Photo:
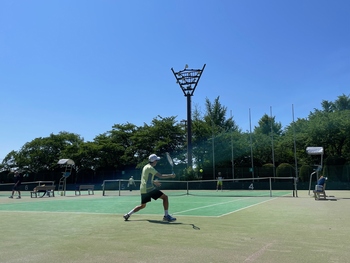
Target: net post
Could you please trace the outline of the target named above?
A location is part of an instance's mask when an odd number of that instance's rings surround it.
[[[294,177],[294,185],[295,197],[298,197],[297,188],[297,184],[298,178],[296,177]],[[293,191],[293,195],[294,197],[294,193]]]
[[[121,180],[119,180],[119,196],[121,196]]]
[[[189,194],[189,183],[187,180],[186,185],[186,189],[187,187],[186,192],[188,196]]]
[[[269,178],[270,192],[270,197],[272,197],[272,181],[270,176]]]
[[[105,181],[104,179],[102,186],[102,196],[105,196]]]

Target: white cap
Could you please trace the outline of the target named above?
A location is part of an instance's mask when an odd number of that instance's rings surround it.
[[[149,157],[149,162],[151,162],[151,163],[157,160],[160,160],[160,156],[159,158],[156,154],[151,154]]]

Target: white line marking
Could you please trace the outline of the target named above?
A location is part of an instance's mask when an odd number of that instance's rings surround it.
[[[209,207],[221,205],[229,203],[231,203],[242,200],[243,199],[235,199],[237,200],[232,200],[227,202],[217,203],[209,205],[198,207],[182,211],[174,213],[175,214],[179,214],[187,212],[201,209]]]
[[[175,214],[179,214],[187,212],[201,209],[209,207],[222,205],[224,204],[231,203],[243,200],[245,200],[253,198],[254,197],[247,197],[249,198],[245,198],[237,199],[226,202],[217,203],[209,205],[198,207],[182,211],[173,213],[175,216]],[[276,199],[275,198],[267,200],[242,208],[225,214],[223,214],[215,217],[219,217],[223,216],[236,212],[243,210],[247,208],[252,207],[259,204]]]
[[[252,262],[259,258],[269,247],[273,245],[273,243],[269,243],[267,244],[259,250],[252,254],[247,258],[246,257],[245,262]]]
[[[272,201],[273,200],[277,198],[271,198],[273,199],[266,200],[252,205],[244,207],[240,209],[234,211],[228,212],[230,213],[223,214],[219,216],[217,217],[220,217],[225,216],[233,213],[238,212],[242,210],[244,210],[251,207],[262,204],[266,202]]]

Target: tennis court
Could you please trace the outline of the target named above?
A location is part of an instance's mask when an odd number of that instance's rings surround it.
[[[10,192],[0,192],[0,214],[2,225],[2,237],[0,243],[2,249],[1,262],[45,262],[55,260],[63,262],[237,262],[346,262],[350,256],[348,249],[350,243],[348,239],[350,226],[350,194],[346,191],[330,192],[327,194],[342,197],[333,201],[316,201],[305,191],[299,191],[298,199],[280,192],[283,197],[230,197],[214,190],[206,195],[170,195],[170,213],[179,220],[169,223],[161,221],[163,214],[161,201],[152,201],[145,209],[134,215],[126,223],[121,216],[139,203],[140,198],[137,191],[123,193],[123,195],[102,196],[101,191],[95,191],[95,195],[75,196],[73,192],[68,192],[66,196],[31,198],[29,193],[23,192],[23,199],[8,199]]]
[[[66,197],[46,198],[30,198],[26,193],[21,200],[11,200],[4,203],[0,206],[0,211],[35,212],[85,213],[118,214],[124,214],[140,202],[140,194],[134,195],[140,191],[134,191],[132,196],[127,193],[123,196],[103,196],[100,194],[80,197],[76,196],[68,192]],[[269,197],[261,197],[257,198],[251,197],[243,197],[229,198],[219,195],[224,193],[222,192],[216,194],[214,191],[210,198],[207,190],[205,197],[200,197],[189,195],[171,196],[171,211],[173,215],[190,216],[218,217],[252,206],[271,200]],[[158,215],[161,217],[162,210],[161,201],[153,201],[147,205],[147,209],[142,210],[137,214]]]

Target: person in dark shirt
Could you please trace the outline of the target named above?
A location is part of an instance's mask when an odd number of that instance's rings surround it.
[[[315,191],[320,192],[324,191],[324,186],[327,179],[326,177],[322,176],[318,179],[317,184],[315,187]]]
[[[18,196],[17,199],[21,199],[21,195],[20,188],[22,180],[22,174],[20,174],[17,170],[14,174],[14,181],[15,183],[13,187],[11,196],[8,198],[13,198],[15,192],[17,191],[18,192]]]
[[[322,185],[323,186],[325,184],[326,178],[322,176],[321,176],[318,181],[317,184],[318,185]]]

